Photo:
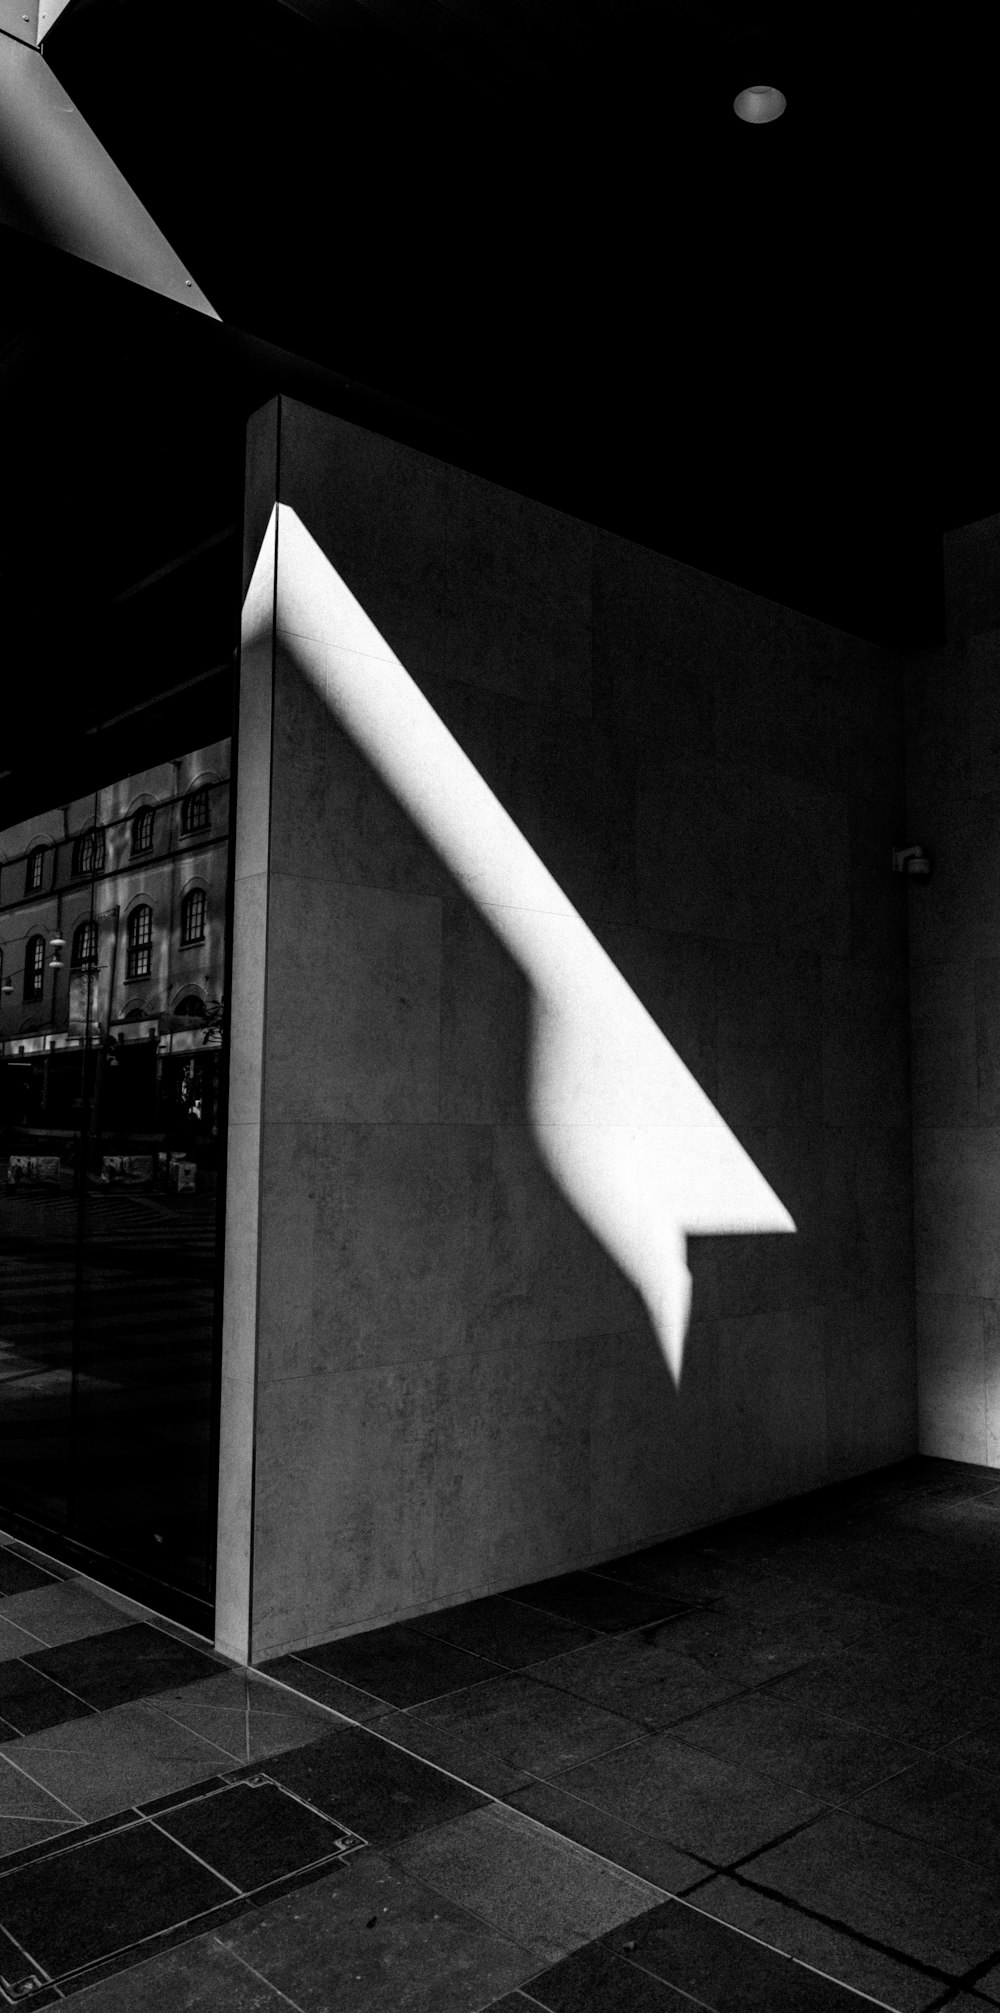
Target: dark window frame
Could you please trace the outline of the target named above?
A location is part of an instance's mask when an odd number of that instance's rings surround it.
[[[208,831],[210,826],[209,787],[201,785],[189,791],[181,802],[181,836]]]
[[[74,842],[72,860],[72,872],[74,876],[94,874],[103,871],[105,863],[105,839],[104,828],[98,824],[87,828],[77,836]]]
[[[73,934],[71,957],[71,968],[76,969],[93,968],[97,962],[97,925],[93,918],[85,918],[77,924]]]
[[[197,887],[187,890],[182,899],[181,908],[181,934],[180,941],[182,947],[204,943],[206,939],[207,913],[207,897],[204,889]],[[197,927],[192,928],[192,917]]]
[[[26,858],[25,895],[42,890],[44,875],[44,859],[48,848],[44,845],[38,845],[31,849]]]
[[[46,940],[43,935],[34,933],[26,940],[22,998],[24,1002],[36,1002],[42,999],[44,995],[45,949]]]
[[[143,903],[131,912],[127,920],[126,980],[145,979],[151,975],[152,929],[153,912],[151,905]]]
[[[134,813],[131,826],[130,857],[151,852],[153,848],[155,817],[155,806],[142,806]]]

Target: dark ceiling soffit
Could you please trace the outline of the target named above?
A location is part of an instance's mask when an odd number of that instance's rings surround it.
[[[183,264],[37,50],[6,32],[0,33],[0,222],[218,320],[217,312]]]
[[[204,316],[185,324],[196,348],[183,347],[187,369],[195,353],[201,358],[200,368],[211,371],[213,360],[227,359],[222,378],[232,387],[240,383],[253,405],[264,403],[280,393],[459,466],[469,465],[470,444],[461,427],[429,406],[410,404],[307,356],[287,350],[232,323]],[[129,287],[119,296],[120,277],[90,263],[72,260],[64,267],[65,254],[35,237],[7,227],[0,216],[0,270],[19,276],[10,293],[48,303],[72,299],[86,326],[120,324],[135,344],[155,343],[157,329],[165,333],[173,305],[162,306],[149,289]],[[33,355],[33,333],[18,329],[0,341],[0,371],[24,369]],[[178,353],[173,351],[175,368],[179,368]]]
[[[368,30],[419,53],[421,57],[455,75],[466,89],[476,88],[498,103],[509,103],[511,89],[520,91],[527,82],[540,83],[547,73],[543,39],[537,29],[534,34],[499,32],[496,18],[484,19],[481,8],[468,8],[464,0],[425,0],[418,6],[411,0],[277,0],[280,7],[333,37],[347,29],[367,26]]]

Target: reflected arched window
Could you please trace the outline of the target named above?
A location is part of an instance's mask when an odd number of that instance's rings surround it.
[[[25,1002],[40,1000],[43,994],[44,976],[45,938],[40,935],[34,935],[27,940],[25,951],[23,998]]]
[[[92,827],[78,836],[74,845],[72,870],[74,874],[89,874],[103,871],[105,856],[104,831],[99,827]]]
[[[209,792],[206,786],[190,791],[183,801],[181,815],[181,828],[182,834],[204,831],[209,828]]]
[[[152,851],[155,812],[153,807],[147,806],[141,808],[134,816],[131,829],[131,855]]]
[[[126,979],[135,979],[149,976],[151,966],[152,922],[152,909],[147,905],[142,905],[133,910],[128,920],[127,935]]]
[[[41,889],[43,880],[44,862],[46,847],[38,846],[31,850],[27,857],[26,867],[25,892],[27,894]]]
[[[72,945],[71,963],[73,967],[82,967],[91,966],[96,963],[97,951],[97,931],[95,921],[87,919],[78,924],[74,933]]]
[[[205,941],[206,897],[203,890],[196,888],[189,891],[183,898],[181,909],[181,945],[189,945]]]

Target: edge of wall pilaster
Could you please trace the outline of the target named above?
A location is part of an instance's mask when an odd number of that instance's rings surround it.
[[[252,416],[248,424],[244,500],[244,559],[237,743],[237,777],[233,875],[233,944],[220,1424],[215,1645],[220,1652],[245,1665],[251,1657],[261,1202],[261,1151],[263,1114],[275,635],[274,611],[277,582],[277,502],[281,403],[277,397]]]

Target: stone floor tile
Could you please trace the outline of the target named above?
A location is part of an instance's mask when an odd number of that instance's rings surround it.
[[[996,1871],[1000,1868],[1000,1779],[959,1763],[947,1752],[921,1758],[901,1773],[852,1799],[852,1813]]]
[[[815,1628],[805,1641],[793,1626],[781,1631],[749,1610],[725,1610],[715,1607],[691,1609],[643,1633],[646,1640],[658,1648],[687,1657],[714,1677],[723,1676],[748,1687],[792,1671],[820,1653],[825,1645]]]
[[[548,2013],[701,2013],[689,1996],[606,1949],[602,1943],[593,1943],[529,1980],[522,1993],[500,2003],[512,2013],[524,2013],[524,2008],[541,2007]],[[496,2006],[488,2013],[501,2013]]]
[[[15,1853],[49,1839],[55,1839],[79,1828],[77,1821],[68,1817],[61,1806],[55,1805],[61,1814],[57,1817],[43,1818],[32,1818],[0,1816],[0,1857]]]
[[[120,1625],[121,1615],[109,1630],[74,1639],[25,1657],[32,1667],[97,1710],[103,1710],[220,1672],[220,1660],[163,1630],[144,1622]]]
[[[518,1668],[583,1646],[599,1637],[599,1632],[510,1598],[494,1597],[467,1602],[410,1622],[411,1628],[490,1659],[507,1668]]]
[[[154,1823],[195,1857],[245,1894],[331,1858],[345,1848],[342,1829],[269,1781],[238,1781],[154,1812]]]
[[[1000,1777],[1000,1718],[993,1717],[984,1724],[967,1733],[960,1736],[941,1751],[950,1758],[968,1767]]]
[[[804,1793],[833,1803],[851,1799],[870,1786],[925,1759],[920,1749],[890,1741],[867,1730],[792,1704],[767,1690],[751,1692],[676,1724],[671,1731],[677,1739],[787,1783]]]
[[[283,1656],[264,1661],[259,1667],[262,1673],[355,1722],[363,1725],[372,1724],[396,1709],[387,1700],[378,1698],[311,1665],[300,1656]]]
[[[410,1839],[390,1856],[409,1876],[425,1881],[549,1963],[656,1904],[662,1897],[661,1890],[596,1858],[514,1811],[492,1806]]]
[[[519,1672],[437,1700],[414,1711],[413,1717],[448,1729],[474,1741],[485,1738],[503,1761],[539,1774],[549,1774],[592,1755],[607,1753],[643,1736],[634,1722],[537,1680],[534,1676]]]
[[[899,1656],[867,1657],[846,1651],[834,1657],[818,1660],[776,1681],[774,1695],[869,1728],[889,1738],[932,1748],[944,1747],[994,1714],[994,1700],[985,1689],[988,1674],[963,1673],[951,1663],[946,1674],[920,1667],[920,1659]]]
[[[612,1633],[650,1625],[684,1609],[688,1604],[669,1595],[659,1588],[637,1587],[590,1572],[575,1572],[511,1589],[506,1598],[589,1628]]]
[[[75,2013],[289,2013],[289,2000],[219,1944],[213,1935],[203,1935],[188,1943],[79,1990],[68,2001]]]
[[[623,1558],[602,1565],[594,1570],[602,1577],[616,1578],[634,1585],[658,1588],[682,1602],[710,1605],[719,1599],[735,1595],[737,1590],[744,1591],[748,1600],[752,1599],[753,1589],[774,1577],[775,1569],[762,1560],[730,1561],[708,1553],[686,1540],[677,1540],[649,1547]]]
[[[0,1613],[0,1662],[23,1657],[31,1651],[45,1647],[41,1640],[26,1630],[5,1621]]]
[[[451,1776],[362,1728],[348,1727],[291,1751],[272,1756],[267,1773],[325,1814],[335,1818],[375,1846],[387,1846],[483,1805],[486,1799]]]
[[[74,1580],[48,1582],[41,1586],[18,1594],[0,1605],[0,1618],[22,1627],[46,1646],[55,1646],[128,1626],[128,1617],[114,1606],[104,1601]]]
[[[212,1777],[231,1765],[232,1758],[217,1746],[162,1715],[136,1704],[60,1725],[10,1744],[6,1754],[26,1776],[89,1822]]]
[[[604,1640],[591,1647],[532,1666],[526,1674],[540,1683],[567,1691],[604,1709],[627,1717],[648,1731],[657,1731],[745,1689],[743,1680],[706,1668],[692,1657],[674,1652],[659,1635],[652,1641],[645,1632]]]
[[[0,1616],[4,1614],[6,1598],[19,1595],[25,1591],[51,1585],[53,1581],[53,1575],[4,1545],[0,1545]]]
[[[706,1878],[706,1863],[643,1831],[548,1782],[534,1780],[524,1789],[511,1792],[506,1800],[514,1807],[589,1850],[671,1894],[681,1893]]]
[[[52,1979],[112,1956],[118,1951],[233,1900],[233,1887],[151,1824],[139,1823],[91,1837],[73,1847],[71,1834],[60,1853],[6,1870],[0,1880],[0,1925],[26,1955]]]
[[[531,2009],[537,2009],[541,2003],[523,1990],[517,1990],[491,2002],[488,2008],[483,2009],[483,2013],[531,2013]]]
[[[717,2013],[859,2013],[855,1995],[841,1984],[676,1899],[604,1937],[604,1947],[688,1994]]]
[[[34,1668],[26,1656],[0,1661],[0,1738],[9,1739],[13,1734],[30,1735],[68,1720],[92,1716],[92,1709],[78,1697]]]
[[[299,1660],[385,1700],[394,1707],[407,1707],[458,1689],[463,1689],[496,1675],[498,1666],[483,1657],[473,1656],[451,1644],[402,1625],[391,1625],[309,1648],[298,1653]]]
[[[0,1817],[59,1821],[78,1818],[80,1813],[69,1809],[43,1789],[8,1755],[0,1758]],[[23,1743],[17,1743],[11,1752],[18,1754]]]
[[[306,2013],[400,2013],[475,2013],[537,1971],[537,1958],[421,1882],[410,1879],[374,1851],[355,1854],[334,1874],[247,1915],[219,1933],[219,1943]]]
[[[824,1973],[902,2013],[920,2013],[937,2002],[944,1988],[940,1979],[869,1943],[855,1938],[819,1918],[724,1874],[699,1888],[688,1897],[699,1908],[759,1938],[762,1942],[812,1965]]]
[[[489,1796],[504,1797],[533,1779],[523,1766],[510,1760],[489,1738],[487,1730],[474,1739],[419,1715],[418,1709],[391,1713],[378,1721],[378,1734],[453,1774]]]
[[[974,1991],[989,2003],[1000,2005],[1000,1962],[984,1972],[976,1981]]]
[[[848,1931],[873,1939],[887,1949],[956,1978],[1000,1949],[1000,1896],[994,1874],[852,1815],[834,1812],[784,1842],[747,1860],[741,1868],[743,1878],[842,1925]]]
[[[243,1671],[233,1670],[147,1698],[143,1705],[175,1720],[180,1725],[219,1746],[235,1760],[248,1763],[303,1744],[332,1730],[334,1723],[328,1713],[304,1700],[297,1704],[289,1693]]]
[[[657,1735],[609,1756],[560,1773],[556,1785],[637,1827],[719,1867],[737,1859],[815,1817],[823,1807],[818,1800],[684,1744],[669,1735]]]

